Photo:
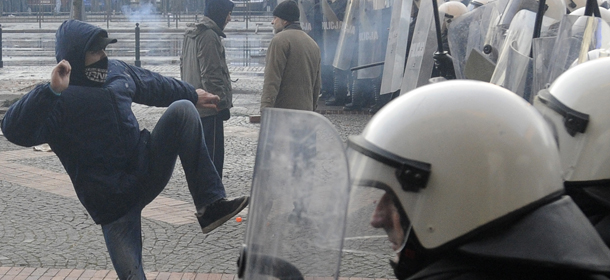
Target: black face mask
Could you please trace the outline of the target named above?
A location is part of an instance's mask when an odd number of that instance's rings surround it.
[[[92,64],[85,67],[85,76],[90,84],[90,86],[94,86],[101,87],[105,82],[107,77],[108,67],[108,59],[109,58],[105,57]]]

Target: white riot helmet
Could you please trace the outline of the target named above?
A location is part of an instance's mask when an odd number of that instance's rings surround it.
[[[458,17],[467,12],[468,12],[468,10],[466,6],[460,2],[455,1],[452,1],[444,3],[443,4],[439,6],[439,13],[444,14],[446,18],[449,18],[454,19]]]
[[[607,79],[607,71],[610,67],[610,58],[601,58],[583,63],[571,68],[558,77],[548,89],[540,91],[534,101],[534,105],[550,123],[556,134],[565,181],[588,181],[610,179],[610,124],[610,111],[608,107],[610,103],[610,85]]]
[[[541,200],[562,194],[561,168],[555,141],[551,132],[543,118],[531,105],[515,94],[498,86],[482,82],[463,80],[453,80],[420,87],[392,101],[374,116],[360,135],[350,137],[348,143],[348,156],[353,185],[374,187],[393,194],[395,200],[404,211],[415,237],[425,249],[436,249],[451,242],[456,245],[493,222],[524,210],[531,210],[541,205]]]
[[[468,10],[466,6],[460,2],[455,1],[451,1],[449,2],[443,3],[443,4],[439,6],[439,14],[444,14],[443,30],[447,28],[450,23],[465,13],[469,11]]]
[[[566,7],[570,13],[577,9],[581,8],[586,6],[586,0],[565,0]],[[597,3],[600,8],[610,9],[610,4],[608,0],[597,0]]]
[[[600,7],[599,11],[600,11],[601,18],[606,22],[610,24],[610,10],[605,9]],[[571,12],[570,15],[584,16],[585,8],[586,7],[581,7]]]

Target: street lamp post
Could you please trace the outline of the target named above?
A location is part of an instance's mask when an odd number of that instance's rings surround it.
[[[0,23],[0,68],[3,68],[2,53],[2,27]]]
[[[140,67],[141,67],[140,54],[140,30],[139,23],[136,23],[135,34],[135,66]]]

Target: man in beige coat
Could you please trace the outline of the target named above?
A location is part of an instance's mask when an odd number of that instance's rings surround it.
[[[305,110],[312,111],[316,109],[321,85],[321,60],[320,49],[314,40],[301,29],[299,22],[300,13],[297,3],[291,0],[286,0],[276,6],[273,12],[274,18],[272,22],[275,35],[271,41],[267,51],[263,90],[261,101],[261,112],[268,107]]]

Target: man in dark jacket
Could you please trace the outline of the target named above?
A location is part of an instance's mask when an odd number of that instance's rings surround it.
[[[226,201],[224,187],[209,156],[205,143],[200,120],[195,106],[215,109],[218,97],[180,81],[129,65],[121,61],[108,59],[104,50],[107,45],[117,40],[108,38],[106,30],[80,21],[70,20],[63,23],[56,32],[56,58],[58,63],[51,72],[51,82],[38,86],[9,108],[2,122],[2,131],[9,141],[22,146],[30,146],[48,143],[59,158],[70,177],[78,198],[96,223],[101,225],[111,260],[120,279],[145,279],[142,265],[141,210],[162,191],[170,178],[178,155],[185,171],[187,183],[197,211],[197,216],[203,232],[207,233],[219,226],[243,209],[248,204],[248,196]],[[140,129],[131,108],[132,102],[161,107],[169,106],[151,133]]]
[[[203,19],[196,23],[189,23],[184,36],[181,60],[181,79],[197,88],[201,88],[206,91],[218,96],[221,100],[217,105],[217,109],[202,108],[198,110],[200,114],[204,130],[206,144],[213,162],[221,178],[223,173],[224,157],[224,133],[223,122],[230,118],[230,109],[232,105],[232,90],[230,77],[225,55],[225,50],[220,37],[227,38],[223,30],[231,18],[231,14],[234,4],[229,0],[207,0]]]

